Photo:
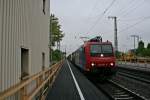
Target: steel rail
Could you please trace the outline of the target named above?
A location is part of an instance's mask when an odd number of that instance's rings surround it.
[[[111,80],[108,80],[108,81],[111,85],[111,86],[116,88],[115,92],[116,90],[117,92],[113,94],[112,93],[112,98],[115,100],[148,100],[146,98],[136,93],[121,85]]]
[[[130,73],[121,72],[117,72],[117,74],[130,78],[140,81],[145,83],[150,84],[150,80],[145,79],[135,75],[135,76],[130,74]]]

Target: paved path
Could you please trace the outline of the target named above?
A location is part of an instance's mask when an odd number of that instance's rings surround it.
[[[79,70],[70,63],[67,61],[65,61],[63,66],[60,71],[60,72],[57,77],[55,81],[53,86],[52,87],[49,91],[48,96],[47,94],[46,100],[109,100],[106,96],[91,83]]]

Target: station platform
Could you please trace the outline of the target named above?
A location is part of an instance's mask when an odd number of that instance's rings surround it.
[[[118,67],[120,67],[127,68],[139,70],[143,71],[150,72],[150,64],[144,63],[137,63],[123,62],[119,62],[117,63]]]
[[[109,98],[105,95],[88,80],[77,68],[68,61],[66,60],[63,65],[53,85],[49,91],[47,96],[46,99],[47,100],[109,100]]]

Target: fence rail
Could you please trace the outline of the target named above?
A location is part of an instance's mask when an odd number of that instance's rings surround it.
[[[63,61],[60,61],[60,62],[56,64],[51,67],[44,70],[32,76],[28,77],[28,79],[23,80],[17,84],[2,92],[0,92],[0,100],[2,100],[14,95],[17,93],[19,93],[18,96],[21,100],[30,100],[36,96],[37,94],[37,93],[41,92],[42,95],[42,90],[44,91],[45,86],[51,86],[53,83],[57,74],[59,71],[61,67],[60,66],[62,65]],[[42,99],[42,96],[41,97]]]
[[[150,64],[150,58],[135,58],[133,59],[127,59],[129,60],[123,59],[117,59],[117,61],[121,61],[134,63],[145,63]]]

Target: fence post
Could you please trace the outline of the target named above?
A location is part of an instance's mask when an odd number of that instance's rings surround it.
[[[21,95],[20,96],[21,100],[28,100],[28,98],[26,86],[24,87],[19,91],[21,91]]]

